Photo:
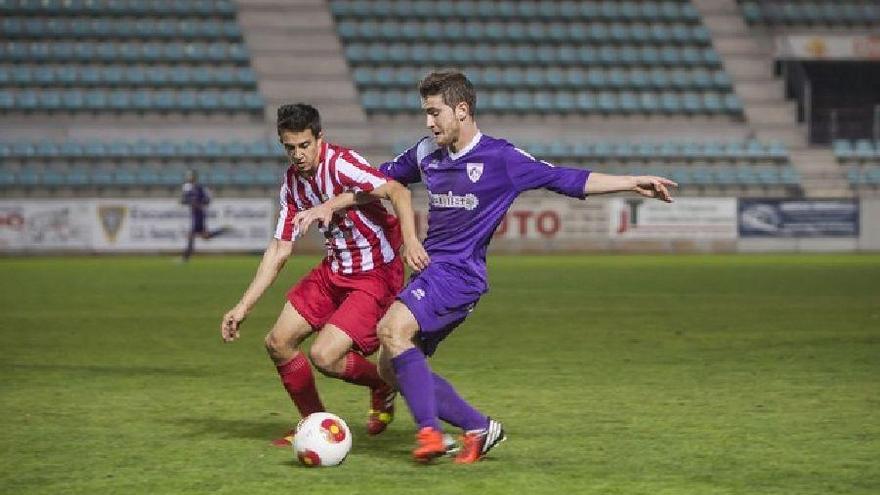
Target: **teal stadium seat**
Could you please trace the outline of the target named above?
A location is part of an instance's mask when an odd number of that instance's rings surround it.
[[[82,91],[83,110],[100,111],[108,110],[107,95],[104,91],[96,90]]]
[[[874,145],[870,140],[864,139],[856,140],[853,148],[852,157],[858,160],[865,161],[871,160],[875,154]]]
[[[73,112],[77,112],[85,110],[85,99],[83,91],[76,89],[64,91],[61,95],[61,108],[66,111]]]
[[[833,151],[836,157],[840,160],[846,161],[854,157],[854,151],[851,142],[848,140],[839,140],[841,139],[833,141]]]

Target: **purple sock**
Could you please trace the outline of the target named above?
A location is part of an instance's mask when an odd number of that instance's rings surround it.
[[[440,419],[454,426],[461,427],[464,431],[483,429],[487,427],[488,423],[488,418],[477,410],[463,399],[456,391],[450,383],[436,373],[433,373],[434,387],[436,401]]]
[[[391,359],[400,390],[419,428],[431,427],[441,432],[438,416],[434,382],[427,361],[423,353],[418,348],[412,348]]]

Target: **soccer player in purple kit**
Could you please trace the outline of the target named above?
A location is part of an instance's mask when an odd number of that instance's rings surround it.
[[[211,200],[211,196],[210,191],[206,187],[199,183],[196,171],[190,170],[186,175],[184,184],[182,185],[181,204],[189,206],[191,214],[191,226],[188,235],[186,248],[182,256],[182,261],[188,261],[194,251],[194,245],[195,237],[198,236],[206,240],[222,235],[229,230],[225,227],[213,231],[209,231],[206,226],[206,209]]]
[[[389,177],[405,185],[423,181],[427,187],[430,198],[427,236],[423,245],[430,258],[428,266],[413,275],[377,327],[381,343],[380,366],[386,383],[396,382],[419,428],[413,458],[424,464],[446,453],[440,420],[464,429],[462,444],[455,463],[475,463],[506,437],[502,424],[479,411],[462,398],[450,383],[430,369],[426,358],[432,355],[441,341],[467,318],[487,289],[486,252],[493,233],[518,195],[526,190],[545,189],[583,200],[587,195],[629,191],[668,202],[672,201],[667,188],[677,185],[669,179],[652,176],[619,176],[555,166],[535,158],[504,140],[482,135],[475,123],[476,94],[470,81],[459,71],[429,73],[419,84],[426,124],[433,134],[379,168]],[[355,198],[350,195],[321,206],[329,210],[317,213],[315,218],[323,218]]]

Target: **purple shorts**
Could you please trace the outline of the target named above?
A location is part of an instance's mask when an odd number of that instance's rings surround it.
[[[427,269],[412,276],[409,282],[398,295],[398,299],[413,313],[419,325],[419,335],[424,353],[428,356],[432,355],[441,341],[453,330],[464,321],[473,310],[485,290],[481,281],[462,269],[448,263],[434,262],[429,265]]]
[[[191,216],[191,229],[193,233],[200,233],[206,231],[205,216],[205,212],[193,212]]]

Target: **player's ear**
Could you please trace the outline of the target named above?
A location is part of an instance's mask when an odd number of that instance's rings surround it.
[[[461,101],[455,108],[456,117],[459,121],[463,121],[467,118],[468,110],[467,103]]]

